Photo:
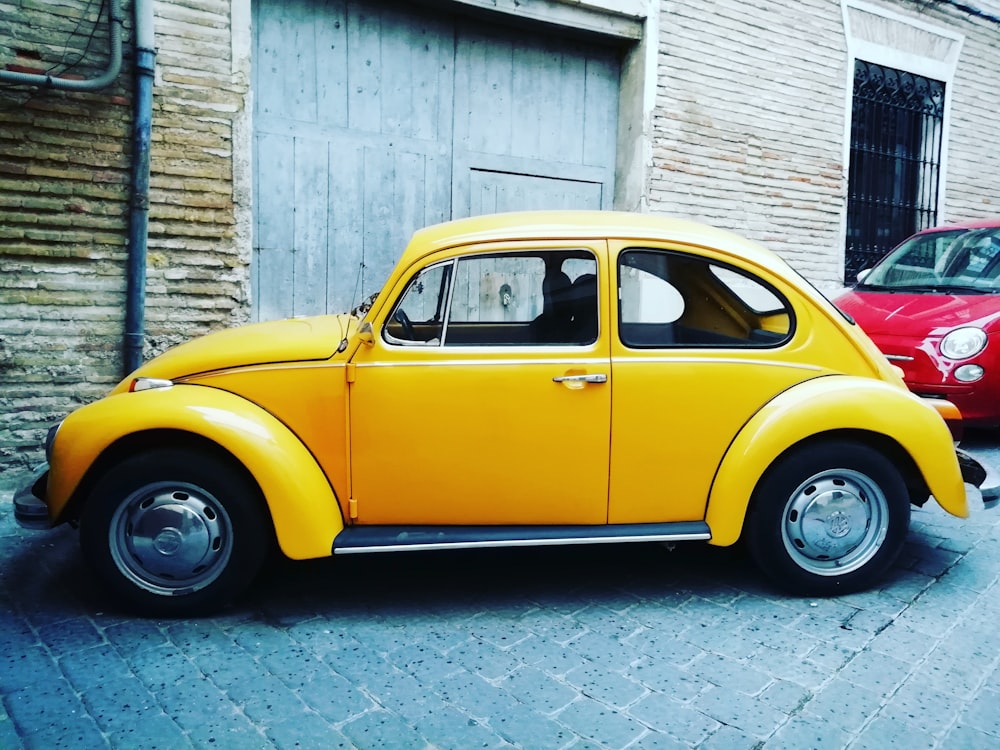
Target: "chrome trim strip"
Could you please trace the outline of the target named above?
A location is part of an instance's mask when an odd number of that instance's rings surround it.
[[[463,256],[457,256],[441,266],[443,267],[447,264],[451,266],[447,271],[448,277],[447,281],[448,287],[444,310],[442,316],[442,328],[439,345],[447,344],[447,334],[451,316],[451,311],[456,284],[458,265]],[[418,274],[424,272],[418,270]],[[431,268],[433,265],[426,267]]]
[[[787,368],[817,372],[824,372],[826,368],[799,362],[789,362],[761,359],[750,357],[701,357],[688,355],[677,357],[664,356],[646,357],[615,357],[611,359],[612,365],[619,364],[648,363],[717,364],[742,365],[753,364]]]
[[[594,348],[600,340],[585,344],[574,344],[570,343],[558,344],[551,343],[539,344],[526,343],[485,345],[481,344],[463,344],[459,345],[443,343],[437,339],[425,342],[404,341],[396,338],[387,332],[382,338],[382,342],[389,351],[404,351],[414,349],[425,349],[429,348],[440,351],[457,352],[475,352],[484,351],[499,352],[522,351],[575,351],[588,350]],[[447,329],[445,323],[443,329]]]
[[[303,360],[301,361],[262,363],[237,366],[184,376],[174,380],[174,384],[184,384],[194,380],[200,380],[237,373],[251,373],[264,371],[283,370],[338,369],[342,369],[346,367],[347,362],[343,361],[315,360]]]
[[[171,379],[144,377],[135,377],[130,386],[130,392],[134,393],[152,390],[168,389],[173,387],[174,383]]]
[[[439,360],[425,359],[410,361],[389,360],[385,361],[357,362],[357,368],[374,367],[454,366],[518,366],[522,365],[589,366],[606,366],[610,360],[606,357],[574,357],[570,351],[558,359],[551,356],[534,359],[523,358],[471,359],[465,360],[452,358]],[[749,357],[745,358],[728,357],[724,358],[687,356],[681,357],[615,357],[610,359],[611,364],[715,364],[744,365],[748,364],[787,368],[819,373],[826,371],[823,367],[796,362],[787,362],[771,360],[762,360]]]
[[[892,361],[906,361],[906,362],[915,360],[913,356],[902,355],[884,354],[887,360]]]
[[[548,358],[530,359],[480,359],[458,360],[454,359],[442,360],[388,361],[358,362],[357,368],[374,367],[404,367],[427,366],[508,366],[531,365],[551,365],[563,367],[570,365],[574,366],[591,365],[607,366],[608,358],[604,357],[592,358],[582,358],[567,356],[559,359]]]
[[[431,543],[423,544],[379,545],[364,547],[334,547],[333,554],[353,554],[385,552],[422,551],[510,547],[562,546],[588,544],[646,542],[695,541],[705,541],[711,539],[711,533],[690,533],[597,537],[572,537],[548,539],[522,539]]]

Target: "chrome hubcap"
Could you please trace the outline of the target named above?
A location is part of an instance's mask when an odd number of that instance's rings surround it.
[[[228,514],[215,497],[201,488],[181,483],[156,483],[142,488],[127,498],[113,516],[110,531],[110,545],[113,558],[120,571],[135,583],[148,591],[161,594],[188,593],[204,587],[214,581],[225,567],[231,553],[232,526]]]
[[[792,559],[805,570],[820,575],[841,575],[861,567],[877,553],[887,535],[888,505],[884,494],[878,485],[866,475],[852,470],[836,469],[818,473],[801,484],[792,494],[786,507],[782,528],[783,543]]]

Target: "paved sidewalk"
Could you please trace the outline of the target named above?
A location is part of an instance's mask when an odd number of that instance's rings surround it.
[[[881,589],[835,599],[796,599],[774,593],[740,552],[699,545],[569,548],[351,557],[303,563],[276,562],[237,607],[221,616],[195,620],[143,620],[123,614],[97,590],[82,562],[75,531],[27,532],[14,526],[6,496],[0,519],[0,748],[457,748],[873,748],[1000,748],[1000,653],[995,636],[1000,616],[1000,510],[976,510],[970,520],[955,520],[936,507],[914,512],[907,550]]]

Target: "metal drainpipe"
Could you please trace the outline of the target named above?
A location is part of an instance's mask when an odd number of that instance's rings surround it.
[[[0,83],[35,85],[59,90],[80,91],[96,91],[110,86],[118,77],[122,62],[122,30],[123,18],[121,10],[121,0],[111,0],[109,8],[109,35],[110,57],[108,68],[97,78],[78,80],[49,75],[0,70]]]
[[[150,142],[152,126],[152,94],[155,66],[153,0],[135,0],[135,90],[133,136],[133,156],[127,264],[127,288],[124,345],[124,370],[126,375],[139,367],[143,360],[144,337],[144,323],[150,172]]]

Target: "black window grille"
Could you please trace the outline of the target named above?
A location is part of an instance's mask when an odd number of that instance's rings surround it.
[[[846,235],[845,281],[852,284],[858,272],[869,267],[895,245],[917,230],[934,225],[937,219],[945,83],[913,74],[859,60],[855,62]]]

